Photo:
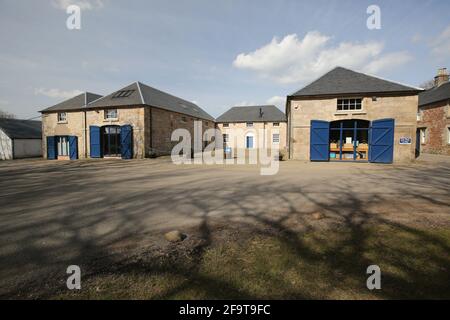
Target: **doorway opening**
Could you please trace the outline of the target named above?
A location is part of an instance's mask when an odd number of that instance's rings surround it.
[[[103,126],[102,129],[102,141],[103,157],[121,157],[121,126]]]
[[[330,160],[343,161],[369,161],[369,135],[370,121],[364,120],[338,120],[330,123],[329,146],[329,156]]]

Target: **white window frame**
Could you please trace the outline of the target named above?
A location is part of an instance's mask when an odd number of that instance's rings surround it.
[[[104,120],[117,120],[118,118],[118,110],[116,109],[110,108],[112,109],[105,109],[104,112]],[[112,112],[115,113],[115,117],[110,116],[111,111]]]
[[[65,112],[58,112],[57,117],[58,119],[58,123],[67,123],[67,113]]]
[[[417,121],[422,121],[423,115],[423,111],[419,109],[417,113]]]
[[[336,102],[336,109],[338,113],[359,112],[360,112],[364,110],[363,105],[363,99],[361,98],[357,98],[354,97],[350,98],[338,98]],[[355,109],[350,109],[353,105]],[[358,106],[359,104],[359,108],[355,108]],[[338,108],[341,106],[341,109]],[[347,107],[347,109],[343,108]],[[360,101],[360,103],[357,102]]]
[[[425,128],[421,128],[419,129],[420,131],[420,143],[422,144],[426,144],[427,140],[427,129]]]
[[[272,143],[275,144],[279,144],[280,142],[280,135],[279,133],[276,133],[272,134]],[[277,138],[274,137],[277,136]]]
[[[222,134],[223,147],[225,148],[228,147],[229,139],[229,134],[225,133],[226,134]]]
[[[280,123],[278,122],[273,122],[273,126],[275,127],[279,127],[280,125]]]

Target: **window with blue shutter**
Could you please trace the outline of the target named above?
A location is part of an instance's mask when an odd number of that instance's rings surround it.
[[[373,121],[370,130],[369,161],[379,163],[393,163],[394,136],[394,129],[395,123],[394,119],[382,119]]]
[[[69,150],[70,160],[74,160],[78,159],[78,148],[77,137],[75,136],[69,136]]]
[[[58,159],[57,158],[57,152],[56,141],[56,137],[54,136],[48,136],[46,141],[47,145],[47,159],[52,160]]]
[[[99,158],[102,156],[101,151],[101,132],[100,127],[96,126],[90,126],[90,157],[93,158]]]
[[[329,161],[329,145],[330,123],[325,121],[315,120],[311,120],[310,137],[310,161]]]
[[[130,125],[123,125],[125,126],[121,126],[121,135],[120,133],[121,141],[121,151],[122,159],[132,159],[133,153],[133,148],[132,139],[133,141],[132,132],[132,126]]]

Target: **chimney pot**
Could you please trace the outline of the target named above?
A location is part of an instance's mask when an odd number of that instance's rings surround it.
[[[440,68],[436,77],[435,78],[435,87],[438,87],[443,84],[449,82],[449,75],[447,71],[447,68]]]

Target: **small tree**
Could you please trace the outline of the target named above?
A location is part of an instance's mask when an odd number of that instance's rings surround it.
[[[432,79],[427,81],[426,81],[421,84],[420,83],[420,87],[427,90],[433,88],[435,84],[434,79]]]

